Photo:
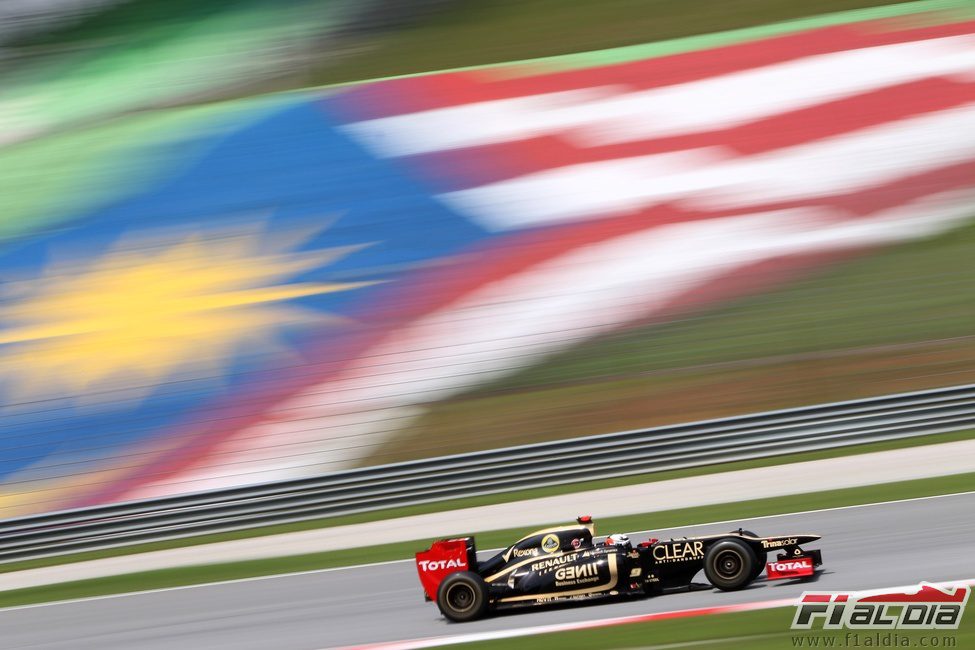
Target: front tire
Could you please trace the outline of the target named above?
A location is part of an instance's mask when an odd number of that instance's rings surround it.
[[[487,587],[483,580],[478,574],[466,571],[449,574],[440,584],[437,594],[437,603],[443,615],[449,620],[455,622],[467,622],[481,617],[486,613],[488,605]]]
[[[754,578],[755,568],[758,562],[754,552],[747,544],[739,539],[730,538],[718,542],[709,548],[705,555],[704,562],[704,568],[705,574],[710,583],[721,590],[730,591],[740,589],[748,585]]]
[[[757,546],[751,546],[756,556],[756,561],[755,566],[751,574],[751,582],[758,578],[765,569],[765,562],[759,559],[766,556],[761,551],[761,549]],[[739,529],[740,534],[755,538],[760,537],[755,532]]]

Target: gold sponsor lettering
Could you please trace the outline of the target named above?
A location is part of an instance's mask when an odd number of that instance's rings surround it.
[[[557,567],[577,559],[577,554],[570,554],[568,555],[555,557],[537,562],[531,564],[530,571],[539,571],[550,568]]]
[[[563,581],[556,581],[555,584],[556,587],[561,587],[572,586],[597,582],[601,579],[597,576],[592,577],[584,578]]]
[[[565,600],[574,597],[585,597],[603,594],[606,590],[614,587],[618,581],[618,557],[615,553],[606,556],[608,567],[608,576],[598,577],[593,580],[594,584],[580,584],[578,589],[553,593],[535,594],[526,594],[499,598],[499,602],[538,601],[543,598],[552,598],[558,600]],[[576,559],[579,555],[575,555],[572,559]],[[534,564],[544,564],[542,561]],[[556,588],[563,585],[555,585]]]
[[[797,541],[797,538],[788,538],[780,540],[762,540],[762,544],[763,548],[777,548],[796,545]]]
[[[514,549],[513,552],[514,557],[519,557],[537,556],[540,551],[536,548],[532,548],[528,549]]]
[[[704,553],[703,547],[704,541],[686,541],[661,544],[654,546],[653,551],[654,558],[659,562],[675,562],[686,561],[703,557]]]
[[[556,580],[573,580],[593,576],[597,576],[598,572],[598,567],[597,563],[588,563],[583,565],[563,567],[558,569],[555,573]]]

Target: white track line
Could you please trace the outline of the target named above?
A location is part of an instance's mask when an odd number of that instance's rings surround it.
[[[627,534],[636,535],[666,531],[717,525],[734,524],[750,521],[795,516],[851,509],[881,506],[909,502],[961,496],[967,496],[975,494],[975,490],[961,492],[908,498],[887,501],[867,503],[774,514],[700,523],[696,523],[667,527],[657,527],[645,530],[631,531]],[[362,568],[375,565],[390,564],[401,562],[414,562],[410,557],[402,560],[396,560],[378,563],[368,563],[310,571],[310,573],[320,571],[336,571]],[[499,552],[505,548],[491,548],[489,549],[478,549],[479,553]],[[620,515],[624,516],[638,516],[636,515]]]
[[[505,639],[557,632],[574,631],[679,618],[686,618],[738,612],[762,610],[788,606],[796,604],[796,598],[779,599],[719,606],[687,609],[591,620],[562,623],[516,629],[501,630],[399,641],[377,643],[342,647],[337,650],[412,650],[490,640]],[[927,583],[939,588],[975,585],[975,578],[968,578],[935,583]],[[856,591],[852,593],[868,594],[892,591],[906,591],[919,586],[915,585],[895,586]],[[692,644],[678,644],[664,647],[679,647]]]
[[[293,577],[413,562],[412,558],[301,571],[195,584],[70,599],[6,607],[0,608],[0,613],[23,609],[62,605],[173,591]],[[698,527],[738,523],[766,519],[804,515],[818,513],[879,506],[918,501],[974,495],[975,490],[962,492],[868,503],[775,514],[652,529],[641,531],[632,531],[632,535]],[[498,552],[503,548],[484,549],[478,552]]]

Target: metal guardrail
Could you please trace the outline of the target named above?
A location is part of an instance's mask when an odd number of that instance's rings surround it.
[[[910,393],[572,439],[344,471],[323,476],[13,518],[0,521],[0,563],[152,541],[376,510],[530,487],[563,484],[596,478],[607,478],[852,445],[975,428],[975,384]]]

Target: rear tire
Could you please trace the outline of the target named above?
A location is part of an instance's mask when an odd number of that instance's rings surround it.
[[[704,562],[704,568],[705,574],[710,583],[721,590],[730,591],[740,589],[748,585],[754,578],[755,567],[758,563],[755,553],[745,542],[736,538],[729,538],[720,541],[709,548],[705,555]]]
[[[437,594],[437,604],[445,618],[454,622],[467,622],[481,617],[486,613],[488,605],[487,588],[483,580],[478,574],[466,571],[449,574],[440,584]]]

